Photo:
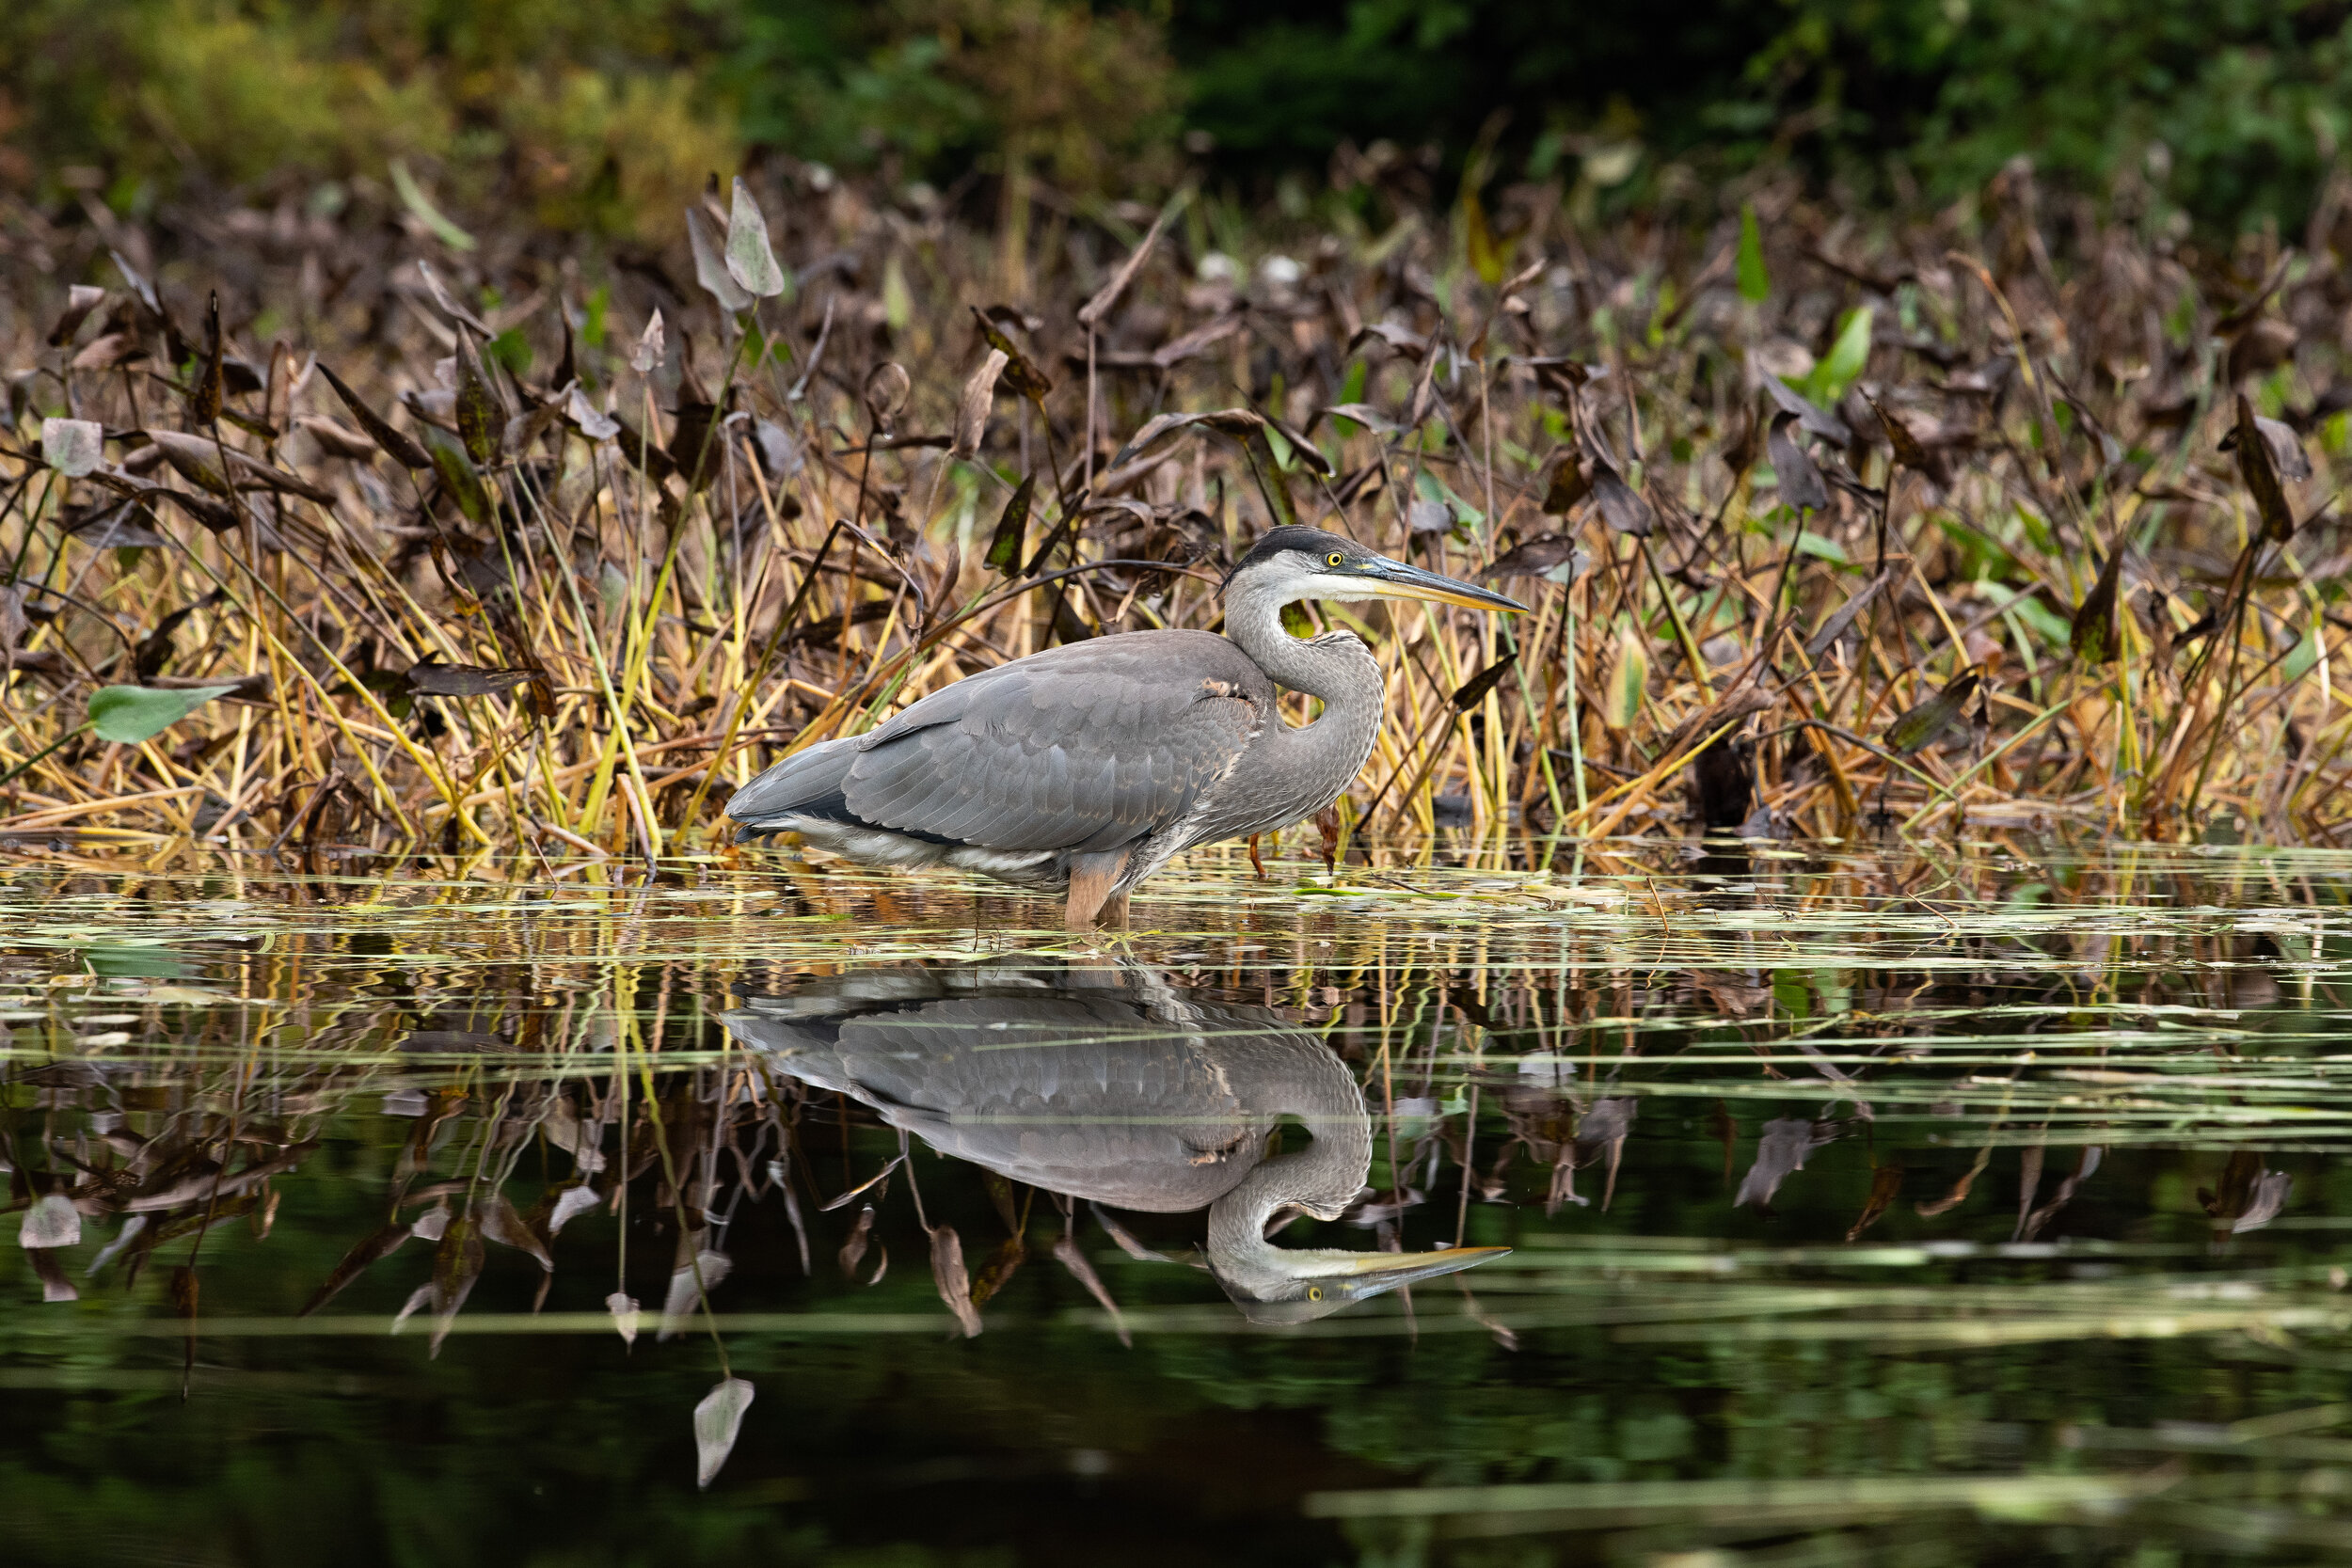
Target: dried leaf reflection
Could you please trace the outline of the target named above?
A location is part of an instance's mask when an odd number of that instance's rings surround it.
[[[1693,1437],[1723,1410],[1840,1484],[1909,1485],[1872,1456],[1915,1442],[1947,1474],[2018,1476],[2047,1461],[2103,1487],[2158,1471],[2197,1486],[2280,1485],[2338,1528],[2336,1495],[2306,1486],[2332,1429],[2248,1426],[2318,1408],[2351,1348],[2327,1168],[2352,1145],[2339,1018],[2352,990],[2352,869],[2336,857],[2198,846],[2081,857],[2006,835],[1913,855],[1774,842],[1664,854],[1407,860],[1358,833],[1326,864],[1312,831],[1265,844],[1266,882],[1237,858],[1170,872],[1171,927],[1077,955],[1016,895],[938,895],[855,874],[780,875],[676,861],[660,879],[274,879],[9,865],[0,871],[0,1134],[20,1245],[0,1250],[0,1286],[21,1304],[8,1378],[114,1376],[205,1403],[333,1341],[356,1388],[557,1389],[573,1446],[677,1452],[679,1406],[695,1400],[696,1475],[716,1496],[786,1484],[732,1468],[753,1380],[822,1433],[854,1402],[863,1420],[909,1420],[985,1363],[1039,1374],[1086,1419],[1153,1435],[1173,1403],[1222,1441],[1231,1399],[1314,1413],[1310,1440],[1361,1464],[1372,1431],[1442,1466],[1470,1456],[1532,1486],[1583,1485],[1584,1465],[1661,1466],[1610,1487],[1729,1485],[1753,1503],[1772,1479]],[[1443,1378],[1447,1421],[1402,1419],[1363,1342],[1406,1334],[1401,1275],[1476,1265],[1413,1296],[1418,1379]],[[1530,1453],[1525,1407],[1599,1410],[1573,1460]],[[1951,1421],[1952,1401],[1987,1376],[2007,1379],[2000,1433]],[[872,1458],[800,1449],[787,1469],[830,1482]],[[2099,1528],[2139,1528],[2128,1497]]]

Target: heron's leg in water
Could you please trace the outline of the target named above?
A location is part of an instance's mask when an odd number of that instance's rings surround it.
[[[1069,889],[1065,921],[1066,928],[1076,930],[1090,929],[1108,913],[1112,891],[1125,868],[1131,850],[1124,847],[1114,850],[1071,856]],[[1124,899],[1118,900],[1120,916],[1124,914]]]
[[[1122,892],[1106,900],[1100,910],[1097,920],[1100,927],[1125,931],[1130,927],[1129,894]]]

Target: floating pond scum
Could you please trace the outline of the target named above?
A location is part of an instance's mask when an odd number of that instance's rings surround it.
[[[10,1561],[629,1562],[739,1555],[784,1562],[1706,1563],[2307,1562],[2352,1555],[2352,854],[2187,847],[2089,852],[1998,842],[1948,849],[1567,844],[1367,866],[1206,855],[1152,883],[1124,938],[1073,939],[1050,903],[977,882],[710,857],[548,880],[532,863],[355,863],[341,876],[286,877],[261,857],[128,859],[98,850],[0,867],[0,1141],[15,1245],[0,1247],[0,1506]]]

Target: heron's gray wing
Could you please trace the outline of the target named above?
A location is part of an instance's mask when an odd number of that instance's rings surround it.
[[[1053,649],[958,682],[925,698],[862,740],[842,785],[846,804],[858,818],[877,826],[1006,850],[1106,850],[1136,840],[1181,818],[1232,765],[1274,709],[1272,683],[1234,644],[1214,634],[1173,631],[1115,635]]]
[[[1246,1112],[1230,1083],[1186,1030],[1155,1021],[1126,1001],[1063,996],[957,999],[846,1020],[824,1050],[780,1056],[783,1071],[846,1091],[941,1151],[1023,1181],[1148,1212],[1182,1212],[1204,1207],[1236,1184],[1262,1158],[1272,1112]]]

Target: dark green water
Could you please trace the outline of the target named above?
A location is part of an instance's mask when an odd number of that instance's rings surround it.
[[[2225,849],[2076,855],[1997,845],[1957,853],[1560,859],[1548,874],[1408,864],[1333,890],[1298,862],[1168,880],[1124,941],[1091,947],[1041,928],[1043,907],[960,884],[686,863],[648,887],[507,882],[446,864],[296,878],[246,863],[0,862],[0,1123],[11,1212],[0,1262],[0,1559],[12,1564],[1232,1563],[1384,1565],[2310,1562],[2352,1555],[2352,856]],[[1365,1256],[1512,1248],[1362,1300]],[[731,1446],[696,1433],[696,1408],[729,1376],[753,1392]],[[1263,1243],[1248,1203],[1269,1193],[1319,1208]]]

